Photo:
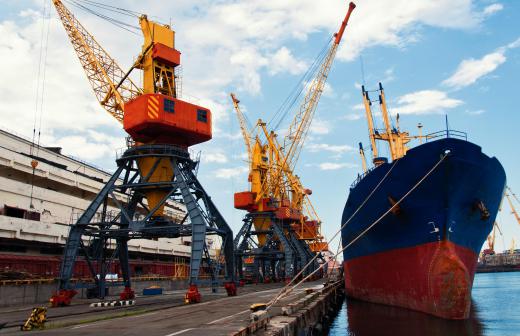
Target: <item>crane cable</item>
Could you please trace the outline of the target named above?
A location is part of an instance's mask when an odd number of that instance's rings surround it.
[[[34,209],[33,201],[35,172],[38,162],[35,158],[39,155],[41,133],[41,129],[43,113],[43,107],[45,88],[45,79],[48,49],[48,45],[50,28],[50,2],[46,0],[43,0],[42,7],[40,44],[40,48],[38,60],[38,65],[36,87],[35,108],[34,112],[33,135],[29,154],[32,159],[31,162],[32,172],[31,176],[30,209]],[[37,122],[38,124],[38,130],[37,141],[36,138],[36,132]],[[46,16],[48,16],[47,24],[47,28],[45,28],[45,24]],[[35,151],[35,146],[36,148],[36,154]]]
[[[390,168],[379,182],[375,187],[369,194],[356,210],[349,218],[333,236],[328,242],[332,242],[338,235],[341,231],[364,206],[390,174],[399,161],[400,160],[395,160]],[[318,254],[316,254],[310,262],[306,265],[304,267],[286,286],[290,286],[305,270],[314,260],[318,258]],[[339,247],[337,252],[339,254]]]
[[[310,66],[293,88],[292,90],[277,110],[271,119],[268,124],[274,123],[277,117],[279,118],[275,126],[271,129],[277,130],[281,124],[295,104],[298,99],[302,95],[303,91],[306,87],[304,84],[307,83],[314,78],[316,73],[318,70],[320,65],[327,54],[328,48],[333,38],[328,39],[324,46],[315,58]]]
[[[353,239],[337,253],[334,255],[334,259],[337,259],[338,255],[351,246],[382,220],[385,217],[392,211],[420,185],[427,177],[431,175],[446,158],[450,154],[450,150],[446,150],[439,160],[417,183],[383,214]],[[293,281],[292,281],[281,289],[277,296],[269,302],[268,307],[269,308],[282,298],[288,294],[324,267],[325,263],[323,263],[318,268],[298,282],[292,287],[288,288]],[[366,203],[364,201],[347,222],[344,223],[340,229],[333,237],[336,237],[359,209]],[[310,264],[309,262],[303,269],[307,268]],[[394,162],[399,162],[399,159]],[[385,175],[384,179],[388,175]],[[371,193],[369,197],[373,194]]]
[[[135,31],[140,31],[140,27],[125,22],[114,18],[86,6],[101,7],[101,8],[117,13],[125,15],[133,16],[137,16],[133,11],[120,9],[122,11],[113,10],[99,6],[94,5],[84,0],[62,0],[71,5],[106,21],[116,26],[121,29],[125,30],[135,35],[140,35]],[[108,7],[112,7],[113,6],[104,5]],[[116,6],[112,8],[117,8]]]

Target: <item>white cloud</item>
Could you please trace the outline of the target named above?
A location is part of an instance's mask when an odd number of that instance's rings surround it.
[[[512,42],[507,45],[507,48],[512,49],[516,48],[520,46],[520,38],[517,38],[516,40]]]
[[[218,152],[205,152],[201,154],[201,159],[203,162],[210,163],[225,163],[229,162],[227,157],[224,153]]]
[[[283,46],[270,56],[269,65],[269,74],[274,75],[283,72],[287,72],[294,75],[300,74],[307,70],[307,64],[303,61],[297,60],[291,52],[287,47]]]
[[[486,111],[482,109],[477,109],[479,110],[467,110],[466,113],[472,115],[480,115],[486,112]]]
[[[461,88],[473,84],[480,78],[494,71],[499,66],[505,62],[506,58],[503,51],[497,51],[486,55],[480,59],[474,59],[472,58],[464,60],[460,63],[454,74],[442,82],[444,85],[455,88]]]
[[[351,107],[354,110],[365,110],[364,104],[363,103],[359,103]]]
[[[248,172],[248,168],[244,167],[236,167],[234,168],[221,168],[216,170],[215,172],[215,176],[216,178],[225,179],[230,179],[236,177],[237,177]]]
[[[354,151],[354,148],[348,145],[332,145],[323,143],[319,144],[311,143],[305,146],[311,152],[315,152],[326,151],[334,153],[341,154],[348,152]]]
[[[318,119],[314,119],[310,127],[310,133],[312,133],[318,135],[322,135],[330,133],[330,131],[332,127],[329,122],[324,120]]]
[[[305,71],[304,60],[299,59],[286,46],[291,43],[305,40],[312,32],[325,31],[331,35],[337,30],[347,7],[343,0],[330,0],[326,6],[314,0],[220,1],[216,2],[204,1],[149,2],[146,6],[129,0],[117,2],[118,7],[147,12],[154,20],[158,15],[163,22],[171,21],[176,34],[176,46],[182,53],[184,97],[196,96],[198,103],[211,109],[213,114],[214,139],[221,139],[230,116],[228,89],[232,88],[252,94],[262,94],[262,71],[295,74]],[[125,134],[120,125],[98,105],[61,24],[56,17],[55,10],[51,8],[52,20],[50,24],[43,120],[44,133],[66,136],[83,136],[90,140],[87,130],[96,130],[109,138],[124,138]],[[414,39],[421,25],[446,28],[464,29],[478,26],[482,19],[473,9],[470,0],[413,1],[397,0],[390,6],[382,6],[378,0],[367,0],[356,7],[338,54],[338,59],[351,59],[365,48],[378,45],[402,47]],[[40,8],[33,7],[23,11],[20,18],[0,21],[0,58],[10,62],[0,62],[2,77],[0,84],[1,114],[12,116],[2,121],[6,127],[27,135],[31,132],[34,112],[38,58],[41,36]],[[129,67],[140,50],[143,38],[127,34],[110,24],[91,15],[78,11],[76,16],[125,70]],[[79,153],[79,145],[63,143],[64,151]],[[106,156],[102,158],[112,165],[113,149],[99,151]],[[321,135],[328,132],[328,127],[316,125],[312,129]],[[105,142],[106,146],[114,146],[112,140]]]
[[[484,8],[483,13],[486,16],[488,16],[496,13],[500,11],[504,8],[502,4],[498,3],[493,3],[495,4],[488,5],[488,6]]]
[[[325,163],[318,164],[319,169],[322,170],[336,170],[346,168],[354,168],[358,166],[356,164],[348,163],[341,163],[327,162],[323,162]]]
[[[383,83],[388,83],[394,80],[395,78],[394,72],[394,68],[390,68],[386,70],[385,70],[383,79],[380,81]]]
[[[435,90],[423,90],[404,95],[398,98],[396,106],[390,111],[394,114],[418,114],[441,113],[447,109],[451,109],[461,105],[464,101],[448,97],[446,92]]]
[[[343,115],[342,119],[350,121],[355,121],[359,120],[363,118],[363,115],[359,114],[348,114],[344,116]]]
[[[367,0],[359,3],[355,10],[345,34],[338,56],[343,59],[352,60],[364,49],[378,45],[392,46],[401,48],[418,40],[420,27],[426,25],[434,27],[453,29],[470,29],[478,26],[485,17],[479,12],[474,9],[474,4],[469,0],[457,0],[417,1],[399,0],[393,1],[391,6],[383,5],[377,0],[371,1]],[[335,22],[333,14],[342,11],[336,7],[333,13],[331,8],[330,18],[331,22]]]
[[[516,48],[520,46],[520,37],[514,41],[504,46],[500,47],[495,51],[485,55],[479,59],[470,58],[462,61],[459,65],[454,74],[442,82],[442,84],[452,88],[459,89],[473,84],[483,77],[496,70],[501,64],[505,63],[507,59],[505,55],[508,50]]]

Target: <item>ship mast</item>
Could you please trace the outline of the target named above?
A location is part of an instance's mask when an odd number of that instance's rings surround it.
[[[362,86],[363,103],[365,108],[371,146],[373,163],[377,166],[387,160],[379,157],[376,140],[388,142],[390,156],[393,161],[400,159],[405,155],[408,150],[407,144],[414,138],[422,138],[422,135],[418,136],[410,136],[408,132],[401,132],[398,123],[399,116],[397,116],[397,128],[392,126],[389,113],[385,93],[381,82],[377,90],[378,93],[378,100],[384,125],[384,129],[376,129],[375,126],[371,107],[372,103],[369,96],[369,92]]]

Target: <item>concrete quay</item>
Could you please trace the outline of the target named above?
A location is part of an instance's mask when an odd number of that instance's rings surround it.
[[[329,305],[339,292],[337,283],[324,288],[322,280],[303,284],[273,306],[269,311],[252,314],[250,306],[255,303],[266,303],[277,295],[284,284],[263,284],[240,287],[237,296],[227,297],[225,289],[213,294],[207,289],[202,290],[203,302],[198,304],[183,305],[184,291],[173,291],[165,295],[149,297],[137,297],[135,306],[121,307],[92,308],[86,303],[60,308],[49,308],[48,319],[45,330],[31,330],[31,335],[144,335],[149,336],[202,335],[288,335],[297,330],[304,330],[307,323],[313,327],[317,326],[329,312]],[[28,333],[20,331],[18,326],[30,315],[30,309],[10,309],[5,308],[0,311],[0,323],[8,322],[7,328],[1,329],[0,334],[11,335],[19,335]],[[279,326],[286,320],[290,320],[286,324],[291,326],[280,333]]]

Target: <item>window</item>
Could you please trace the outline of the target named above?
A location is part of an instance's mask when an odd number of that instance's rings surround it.
[[[197,110],[197,120],[202,122],[207,123],[207,111],[205,110],[199,110],[201,109]]]
[[[165,111],[170,113],[174,113],[175,102],[169,99],[164,99],[164,109]]]

